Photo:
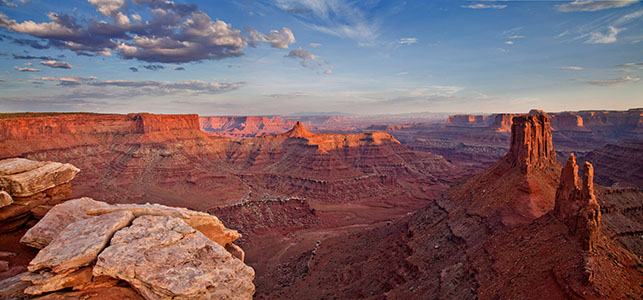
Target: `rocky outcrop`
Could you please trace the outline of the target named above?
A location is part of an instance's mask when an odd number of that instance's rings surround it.
[[[556,161],[556,155],[552,143],[552,139],[550,123],[551,117],[543,113],[538,114],[532,114],[513,117],[510,149],[505,158],[512,166],[517,166],[525,173],[534,169],[542,169],[549,166]]]
[[[561,175],[560,185],[557,191],[554,213],[559,220],[566,224],[571,234],[580,238],[583,244],[583,249],[588,251],[594,249],[596,242],[600,236],[600,229],[602,221],[600,207],[595,197],[594,190],[593,176],[594,172],[593,166],[589,163],[585,162],[582,182],[579,187],[578,178],[578,168],[575,157],[572,153],[563,169]]]
[[[120,280],[126,281],[146,299],[251,299],[254,292],[254,270],[243,263],[244,251],[231,242],[241,236],[235,231],[226,228],[215,216],[185,209],[150,204],[113,206],[85,197],[54,206],[44,218],[24,235],[21,242],[38,247],[44,246],[28,266],[29,273],[20,275],[20,280],[30,283],[23,292],[30,295],[38,295],[63,289],[84,290],[113,287]]]
[[[235,258],[221,246],[215,243],[180,219],[166,216],[153,216],[147,215],[136,218],[131,226],[116,233],[109,246],[100,255],[93,272],[94,276],[109,276],[127,281],[147,299],[251,299],[254,292],[252,281],[254,277],[254,270]]]
[[[6,191],[16,197],[27,197],[62,184],[69,182],[73,179],[80,170],[72,165],[55,162],[38,162],[21,158],[13,158],[0,161],[0,189]]]
[[[71,187],[70,182],[80,170],[73,165],[54,162],[47,162],[30,160],[22,158],[0,159],[0,232],[12,231],[20,227],[32,216],[40,216],[52,206],[70,198],[71,198]]]
[[[313,136],[314,134],[309,131],[305,129],[301,122],[297,121],[293,128],[288,131],[282,135],[289,138],[309,138]]]
[[[143,205],[131,204],[119,204],[102,208],[91,209],[87,211],[87,215],[100,215],[120,211],[128,211],[133,213],[137,217],[145,215],[168,216],[182,219],[190,226],[199,231],[213,241],[224,247],[242,236],[237,231],[226,228],[220,220],[215,216],[205,213],[189,210],[184,208],[170,207],[158,204],[143,204]]]
[[[105,247],[115,232],[128,225],[134,217],[131,212],[122,211],[82,220],[69,224],[51,243],[41,250],[29,264],[28,269],[31,273],[21,279],[33,283],[24,293],[36,295],[69,287],[86,285],[92,280],[91,269],[85,267],[93,264],[97,256]]]

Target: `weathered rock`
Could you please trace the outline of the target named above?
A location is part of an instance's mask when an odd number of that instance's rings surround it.
[[[576,163],[575,155],[571,154],[566,165],[561,174],[560,184],[556,194],[556,201],[554,213],[559,220],[566,224],[571,234],[580,238],[583,243],[583,249],[588,251],[593,249],[596,242],[600,237],[600,230],[602,219],[599,205],[594,194],[593,173],[593,167],[590,163],[586,162],[584,166],[583,180],[581,186],[578,185],[578,167]]]
[[[61,273],[73,269],[89,265],[95,260],[98,254],[105,246],[116,231],[128,225],[134,217],[132,213],[128,211],[120,211],[91,218],[78,221],[69,225],[62,231],[58,235],[51,243],[41,250],[28,266],[29,271],[35,271],[47,268],[52,270],[55,273]]]
[[[242,248],[241,249],[238,245],[231,243],[227,244],[226,244],[225,248],[233,257],[237,258],[242,261],[244,261],[245,257],[245,253]]]
[[[541,112],[530,112],[530,114],[513,117],[512,122],[512,132],[510,149],[506,157],[513,166],[518,166],[524,172],[534,169],[541,169],[549,166],[556,161],[556,155],[553,147],[550,123],[551,117]]]
[[[41,249],[48,245],[56,236],[70,224],[85,219],[94,217],[86,214],[86,212],[91,209],[109,207],[107,203],[96,201],[90,198],[85,197],[77,199],[69,200],[50,209],[48,213],[33,227],[27,231],[20,241],[22,243],[35,248]]]
[[[65,183],[27,197],[13,197],[14,203],[5,207],[0,208],[0,232],[8,232],[17,229],[30,219],[33,215],[32,211],[37,207],[41,207],[43,208],[61,203],[63,201],[71,198],[71,183]],[[37,213],[41,214],[46,212],[37,212]]]
[[[32,284],[24,290],[24,293],[31,295],[39,295],[43,293],[60,290],[65,288],[85,285],[92,280],[92,267],[84,267],[77,270],[72,269],[65,272],[59,273],[59,274],[47,271],[35,272],[28,273],[20,279],[25,282],[29,282]]]
[[[23,296],[23,292],[25,288],[26,288],[30,285],[26,282],[21,281],[21,278],[27,273],[25,272],[6,279],[0,281],[0,299],[10,299],[16,297]]]
[[[118,231],[112,239],[110,245],[99,256],[93,272],[94,276],[109,276],[127,281],[147,299],[251,299],[255,289],[253,284],[254,270],[235,258],[221,246],[187,224],[183,219],[167,216],[155,216],[145,215],[135,219],[130,227]]]
[[[44,300],[76,300],[80,299],[103,300],[111,300],[115,299],[128,300],[140,300],[144,299],[130,287],[118,286],[114,286],[110,287],[94,288],[88,290],[68,292],[63,292],[63,291],[52,293],[35,298],[33,299]]]
[[[4,191],[0,191],[0,208],[7,206],[13,203],[13,201],[12,197],[8,193]]]
[[[23,158],[12,158],[8,159],[0,160],[0,176],[17,174],[29,171],[40,167],[46,164],[46,162],[36,161]]]
[[[226,228],[220,220],[215,216],[201,212],[189,210],[184,208],[170,207],[158,204],[119,204],[103,208],[93,209],[86,212],[90,215],[99,215],[119,211],[131,211],[136,217],[145,215],[168,216],[183,219],[189,225],[220,245],[224,246],[232,242],[242,236],[237,231]]]
[[[48,189],[71,181],[80,170],[71,164],[66,164],[55,162],[35,162],[20,158],[13,158],[0,161],[0,188],[6,191],[14,197],[26,197],[43,191]]]

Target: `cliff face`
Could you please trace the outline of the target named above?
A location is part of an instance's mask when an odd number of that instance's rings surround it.
[[[0,139],[16,140],[40,137],[51,137],[63,134],[118,134],[162,132],[167,132],[177,130],[199,130],[198,115],[163,115],[141,114],[116,115],[82,114],[41,115],[36,114],[30,117],[17,117],[0,119]]]

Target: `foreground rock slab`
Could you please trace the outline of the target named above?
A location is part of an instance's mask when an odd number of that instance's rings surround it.
[[[130,211],[137,217],[145,215],[166,216],[183,219],[189,225],[220,245],[224,247],[242,236],[237,231],[226,228],[222,222],[215,216],[201,212],[189,210],[184,208],[170,207],[158,204],[119,204],[103,208],[87,210],[87,214],[94,215],[99,215],[119,211]]]
[[[0,188],[15,197],[26,197],[41,192],[50,188],[70,182],[80,170],[71,164],[65,164],[57,162],[38,162],[20,158],[13,158],[0,161]]]
[[[145,299],[252,299],[255,289],[253,284],[254,270],[235,258],[221,246],[190,226],[180,217],[144,215],[135,219],[130,227],[118,231],[112,239],[110,244],[99,256],[93,271],[93,276],[107,276],[128,281]]]
[[[86,214],[87,210],[108,207],[107,203],[94,200],[90,198],[84,197],[77,199],[69,200],[50,209],[48,213],[33,227],[27,231],[19,242],[38,249],[42,249],[51,243],[58,235],[62,231],[70,224],[85,219],[94,217]]]
[[[43,269],[49,269],[56,273],[62,273],[66,271],[89,265],[95,260],[98,254],[106,245],[114,233],[118,230],[128,225],[134,217],[132,213],[127,211],[121,211],[79,221],[69,225],[46,247],[40,251],[37,255],[30,263],[28,267],[28,271],[37,271]]]

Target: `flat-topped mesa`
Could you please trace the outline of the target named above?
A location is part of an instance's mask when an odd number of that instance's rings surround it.
[[[516,116],[512,118],[511,141],[510,149],[504,158],[514,167],[520,167],[523,173],[533,170],[546,168],[556,161],[556,157],[552,142],[552,137],[550,123],[551,117],[544,113],[540,112],[533,114]]]
[[[596,199],[594,192],[593,174],[594,170],[591,163],[585,161],[583,179],[580,187],[578,184],[578,168],[574,154],[572,153],[569,158],[566,165],[562,170],[560,184],[556,194],[556,201],[554,211],[555,216],[562,222],[566,224],[571,234],[578,237],[582,240],[583,250],[589,251],[595,248],[595,243],[600,237],[600,229],[602,222],[602,218],[599,205]]]
[[[315,134],[309,131],[304,128],[301,122],[297,121],[297,122],[292,129],[282,135],[291,138],[308,138],[314,136]]]
[[[198,114],[174,115],[161,115],[145,113],[139,113],[135,114],[128,114],[128,117],[131,117],[133,123],[132,126],[132,132],[136,133],[167,132],[177,130],[200,130],[199,119]]]

